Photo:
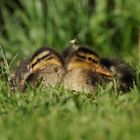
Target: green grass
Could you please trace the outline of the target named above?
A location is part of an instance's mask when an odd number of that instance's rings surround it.
[[[139,108],[140,102],[140,98],[139,91],[136,87],[131,93],[120,96],[115,95],[114,92],[109,89],[99,89],[96,94],[91,97],[86,96],[83,92],[78,95],[74,95],[71,91],[65,91],[60,87],[54,89],[52,88],[46,90],[38,89],[29,89],[23,94],[17,92],[13,94],[9,93],[9,90],[6,86],[5,82],[1,81],[0,92],[0,131],[1,135],[0,138],[3,140],[10,139],[19,140],[17,139],[25,140],[23,139],[57,140],[79,140],[84,139],[88,140],[97,139],[112,140],[122,139],[129,140],[133,139],[138,140],[140,137],[139,129],[140,131],[140,118],[139,120],[140,113]]]
[[[140,23],[140,11],[139,0],[128,0],[126,1],[116,0],[116,7],[111,13],[107,13],[105,0],[98,0],[94,12],[89,14],[87,1],[61,0],[34,0],[30,1],[20,0],[24,10],[20,9],[14,0],[4,1],[4,0],[0,2],[0,11],[4,21],[3,32],[0,32],[0,42],[3,46],[3,50],[0,46],[0,140],[28,140],[26,139],[34,140],[84,140],[91,140],[95,139],[104,140],[118,140],[122,139],[127,140],[140,140],[140,118],[140,89],[139,85],[140,81],[139,77],[137,78],[138,84],[132,91],[126,94],[118,96],[109,86],[105,88],[99,88],[96,93],[90,97],[82,93],[74,95],[72,91],[66,91],[61,87],[51,88],[44,90],[40,88],[36,89],[28,88],[25,93],[15,92],[17,93],[11,93],[9,85],[9,81],[10,75],[18,63],[29,56],[39,47],[44,44],[48,44],[60,52],[67,46],[69,41],[75,37],[79,38],[81,42],[89,44],[98,51],[101,56],[110,56],[119,57],[134,65],[137,75],[140,73],[140,64],[138,58],[138,54],[137,50],[138,46],[138,30]],[[7,5],[14,9],[14,11],[11,16],[8,10]],[[109,19],[113,23],[113,27],[108,27],[107,23]],[[4,61],[1,60],[2,57]]]

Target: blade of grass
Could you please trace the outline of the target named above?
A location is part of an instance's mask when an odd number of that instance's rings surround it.
[[[0,52],[2,57],[4,61],[4,67],[6,71],[7,79],[9,81],[10,81],[9,74],[10,76],[10,71],[8,62],[6,58],[2,44],[0,44]]]

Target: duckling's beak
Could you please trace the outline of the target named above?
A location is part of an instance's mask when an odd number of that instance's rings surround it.
[[[101,65],[100,65],[96,67],[96,72],[103,75],[110,77],[114,76],[113,75],[113,74],[110,70],[105,67]]]

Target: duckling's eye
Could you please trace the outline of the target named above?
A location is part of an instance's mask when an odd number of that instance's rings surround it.
[[[92,58],[90,57],[87,58],[89,59],[87,60],[92,61]]]

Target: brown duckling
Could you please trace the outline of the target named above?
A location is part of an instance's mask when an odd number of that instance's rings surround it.
[[[125,62],[119,59],[100,58],[100,61],[101,65],[105,66],[106,67],[111,71],[112,71],[112,72],[114,76],[112,76],[112,79],[111,77],[109,81],[107,76],[107,80],[104,76],[106,83],[108,80],[108,82],[113,81],[113,77],[115,78],[115,81],[117,85],[115,86],[117,86],[117,90],[125,92],[130,90],[132,89],[136,78],[135,77],[135,71],[132,66],[131,66]],[[70,45],[65,49],[64,50],[62,54],[63,58],[67,60],[72,53],[77,51],[81,46],[82,48],[82,46],[77,39],[73,39],[75,40],[70,41]]]
[[[41,84],[46,87],[51,86],[56,86],[61,80],[64,74],[64,66],[63,68],[64,63],[60,55],[54,50],[48,47],[44,47],[42,48],[41,48],[34,53],[31,58],[28,59],[21,63],[14,73],[13,77],[12,75],[11,85],[14,90],[18,88],[19,90],[24,91],[26,88],[26,83],[30,83],[31,85],[36,86],[39,81],[41,80]]]
[[[111,77],[112,75],[111,71],[102,65],[101,66],[100,59],[100,58],[97,53],[90,49],[85,47],[76,47],[78,48],[74,51],[71,51],[71,54],[68,54],[67,58],[65,59],[66,67],[66,73],[63,80],[65,90],[66,89],[71,89],[76,92],[83,91],[86,93],[90,93],[94,91],[97,86],[102,83],[104,75],[106,77]]]
[[[126,92],[131,90],[133,88],[134,84],[136,81],[135,71],[133,67],[127,63],[119,59],[114,59],[102,58],[101,60],[101,64],[105,66],[112,71],[112,72],[115,77],[117,89],[120,91]]]

